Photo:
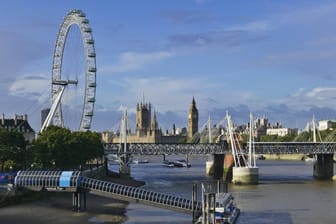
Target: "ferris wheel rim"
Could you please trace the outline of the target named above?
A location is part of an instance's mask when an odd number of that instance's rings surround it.
[[[58,32],[53,55],[51,92],[52,98],[52,104],[56,100],[58,89],[59,91],[59,83],[63,81],[61,79],[62,73],[62,69],[64,49],[66,42],[68,33],[71,27],[75,25],[79,28],[82,38],[84,48],[85,64],[85,81],[84,100],[80,122],[79,127],[81,131],[90,129],[93,115],[96,93],[96,55],[94,45],[94,40],[92,34],[92,30],[89,24],[89,20],[87,19],[85,14],[80,10],[70,10],[64,19],[61,25]],[[61,103],[60,103],[56,112],[53,119],[55,124],[59,126],[63,126],[63,119]]]

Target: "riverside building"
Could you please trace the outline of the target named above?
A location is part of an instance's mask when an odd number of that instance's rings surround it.
[[[35,132],[31,127],[28,121],[28,116],[27,114],[23,115],[17,115],[16,113],[12,119],[7,118],[6,119],[4,114],[2,114],[0,122],[0,126],[8,131],[16,131],[22,133],[24,137],[27,142],[31,143],[35,137]]]

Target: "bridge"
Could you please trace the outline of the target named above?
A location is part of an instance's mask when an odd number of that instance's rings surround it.
[[[232,152],[228,145],[223,143],[209,143],[201,144],[203,143],[195,144],[189,143],[179,144],[175,143],[171,144],[143,143],[126,143],[121,144],[104,144],[105,154],[117,154],[123,159],[120,159],[120,172],[129,175],[130,173],[130,167],[128,164],[129,156],[133,154],[150,155],[176,154],[195,155],[214,155],[214,164],[213,164],[215,176],[219,177],[223,175],[223,163],[225,155],[233,153]],[[256,154],[312,154],[316,155],[316,161],[314,164],[314,176],[318,179],[331,179],[334,173],[333,168],[333,155],[336,151],[336,142],[255,142],[254,145]],[[242,153],[248,154],[248,149],[243,149]]]
[[[200,216],[202,206],[201,202],[194,201],[180,197],[156,192],[146,190],[139,188],[123,185],[82,176],[81,172],[77,171],[19,171],[15,178],[14,185],[19,188],[25,188],[34,191],[43,191],[41,190],[54,191],[81,192],[88,192],[97,195],[119,199],[126,201],[138,202],[144,204],[168,209],[184,213],[191,214],[195,211]],[[73,206],[79,209],[81,208],[80,203],[79,204],[75,202]]]
[[[129,154],[154,155],[171,154],[194,154],[198,155],[217,154],[226,154],[231,153],[231,150],[227,144],[221,143],[181,143],[183,144],[173,143],[127,143],[127,148],[126,153]],[[336,152],[336,142],[254,142],[255,148],[257,154],[332,154]],[[123,146],[123,144],[113,143],[105,143],[104,146],[106,155],[111,153],[116,154],[125,153]]]
[[[135,187],[127,186],[111,182],[94,179],[83,176],[80,171],[19,171],[14,181],[14,186],[19,189],[22,188],[28,189],[34,191],[44,191],[73,192],[73,209],[79,211],[86,208],[86,192],[101,196],[119,199],[162,208],[193,215],[193,221],[199,218],[203,213],[209,214],[209,210],[205,212],[205,207],[209,207],[210,204],[214,205],[221,202],[225,206],[232,206],[233,199],[230,193],[219,192],[223,190],[223,186],[218,185],[217,194],[205,194],[203,197],[207,198],[209,196],[214,195],[214,197],[209,197],[210,201],[205,204],[197,200],[197,188],[195,184],[193,188],[192,200],[181,197],[147,190]],[[234,207],[234,211],[230,214],[230,218],[235,218],[239,213],[239,209]],[[215,195],[221,196],[218,201]]]
[[[25,188],[34,191],[61,191],[77,193],[84,193],[88,192],[92,194],[128,201],[140,203],[172,210],[183,213],[190,214],[194,213],[199,216],[202,211],[202,203],[197,201],[193,201],[189,199],[157,192],[150,191],[135,187],[128,186],[111,182],[94,179],[83,176],[80,171],[19,171],[14,182],[15,187],[20,188]],[[81,202],[82,199],[79,198],[73,203],[74,209],[79,209],[83,208]],[[77,195],[76,197],[81,197]]]

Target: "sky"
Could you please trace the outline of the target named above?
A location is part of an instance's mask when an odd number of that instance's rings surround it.
[[[31,126],[38,132],[40,125],[40,110],[50,105],[51,71],[54,47],[59,27],[68,11],[72,9],[81,9],[89,21],[95,43],[97,66],[97,78],[96,101],[91,129],[97,131],[117,129],[124,107],[129,111],[130,123],[134,125],[136,104],[145,98],[145,102],[150,102],[157,114],[159,125],[163,130],[172,128],[174,122],[177,127],[187,127],[187,111],[194,96],[200,115],[199,124],[201,128],[210,115],[214,124],[222,123],[227,109],[232,116],[233,121],[241,124],[249,121],[249,112],[253,112],[255,117],[267,117],[271,124],[278,122],[287,127],[300,129],[315,116],[317,120],[328,119],[335,119],[336,111],[336,1],[296,0],[271,1],[265,0],[246,1],[242,0],[231,1],[213,0],[174,0],[166,1],[146,0],[138,1],[80,0],[76,1],[64,0],[51,1],[41,0],[2,0],[0,6],[0,113],[4,113],[6,118],[11,118],[16,114],[27,114]],[[69,48],[81,47],[81,35],[74,28],[66,43]],[[80,64],[82,55],[79,49],[78,62],[72,62],[71,57],[63,58],[63,63]],[[80,87],[76,94],[84,94]],[[72,98],[70,92],[64,98]]]

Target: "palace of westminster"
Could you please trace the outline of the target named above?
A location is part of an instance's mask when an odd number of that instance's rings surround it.
[[[131,133],[131,130],[127,131],[127,142],[130,143],[178,143],[187,142],[187,140],[192,139],[193,135],[198,132],[198,122],[199,118],[198,111],[196,107],[196,103],[193,97],[189,110],[188,115],[188,126],[187,131],[182,131],[181,133],[177,133],[174,125],[172,134],[162,133],[162,131],[159,127],[155,111],[152,115],[151,104],[143,102],[137,104],[136,113],[136,129],[135,133]],[[101,134],[104,143],[121,143],[120,135],[112,132],[106,131]]]

